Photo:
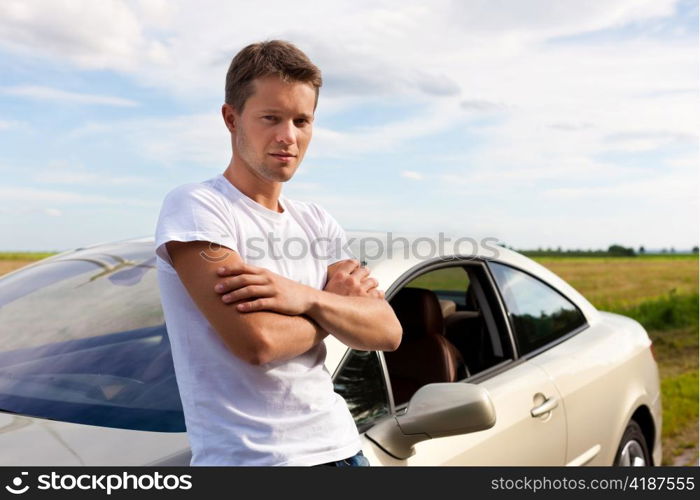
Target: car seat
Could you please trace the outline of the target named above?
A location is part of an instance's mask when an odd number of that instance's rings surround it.
[[[408,401],[419,388],[429,383],[454,382],[468,376],[467,368],[460,353],[444,336],[445,330],[442,312],[437,296],[430,290],[418,288],[403,288],[392,298],[391,303],[403,329],[403,336],[400,346],[395,351],[384,353],[392,387],[395,405],[399,405]]]

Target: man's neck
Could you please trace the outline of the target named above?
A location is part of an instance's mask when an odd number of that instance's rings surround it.
[[[282,183],[278,182],[273,182],[260,178],[254,174],[245,166],[234,163],[233,159],[224,172],[224,177],[242,193],[260,205],[273,211],[278,212],[283,212],[282,208],[279,204],[279,197],[281,193]]]

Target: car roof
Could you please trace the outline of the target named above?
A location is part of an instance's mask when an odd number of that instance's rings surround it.
[[[382,283],[393,284],[402,277],[428,265],[444,262],[490,261],[500,263],[516,268],[536,277],[558,290],[578,306],[590,322],[599,320],[598,311],[577,291],[562,279],[542,265],[516,251],[497,245],[497,238],[485,238],[478,240],[474,238],[464,238],[460,244],[455,244],[458,238],[453,238],[447,243],[444,234],[441,244],[441,236],[419,235],[397,235],[390,233],[359,231],[348,231],[347,236],[354,255],[365,262],[372,271],[372,275]]]

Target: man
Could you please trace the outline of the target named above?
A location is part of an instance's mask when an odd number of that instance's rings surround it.
[[[298,48],[286,42],[272,41],[249,45],[234,57],[226,77],[226,98],[221,113],[231,136],[232,158],[223,174],[202,183],[181,186],[166,195],[156,230],[159,286],[193,456],[192,465],[309,465],[362,462],[359,436],[344,400],[334,392],[330,375],[325,368],[325,337],[331,334],[350,347],[363,350],[395,350],[401,339],[401,325],[366,269],[341,251],[346,237],[337,222],[318,205],[291,200],[281,196],[282,183],[291,179],[302,161],[312,135],[313,121],[321,80],[320,72]],[[291,251],[288,242],[302,244],[307,252]]]

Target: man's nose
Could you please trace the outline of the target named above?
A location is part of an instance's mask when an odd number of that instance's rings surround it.
[[[276,138],[277,142],[283,143],[288,145],[295,144],[295,129],[293,121],[289,121],[284,121],[279,124]]]

